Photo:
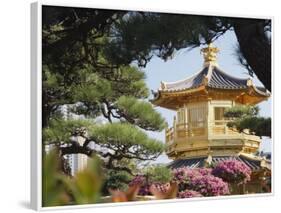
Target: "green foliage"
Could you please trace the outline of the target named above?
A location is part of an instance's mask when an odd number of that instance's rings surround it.
[[[164,149],[164,144],[157,140],[149,138],[145,133],[136,127],[128,123],[110,123],[103,125],[95,125],[91,122],[87,120],[57,120],[55,119],[50,122],[50,127],[43,129],[43,139],[46,143],[59,142],[68,142],[70,137],[74,134],[74,131],[78,128],[84,127],[88,132],[88,137],[98,144],[108,144],[107,147],[125,146],[127,148],[124,150],[129,151],[127,147],[135,147],[136,150],[140,151],[140,153],[136,153],[136,155],[141,154],[147,155],[151,154],[155,155],[161,153]]]
[[[87,128],[93,125],[93,122],[92,122],[88,120],[71,120],[55,119],[51,119],[49,127],[43,129],[42,137],[45,144],[52,143],[65,143],[69,142],[70,137],[74,135],[75,130],[82,127]]]
[[[87,63],[103,71],[107,71],[116,65],[128,65],[135,61],[141,66],[145,66],[154,54],[166,60],[171,58],[177,50],[184,48],[193,48],[208,43],[217,39],[227,31],[234,30],[239,44],[239,49],[244,60],[240,63],[244,65],[254,71],[259,76],[261,74],[256,65],[260,63],[269,61],[271,54],[267,55],[268,51],[270,52],[270,44],[271,21],[267,19],[241,19],[225,17],[169,14],[165,14],[146,12],[139,12],[74,8],[73,9],[45,6],[43,10],[43,60],[44,64],[48,64],[52,63],[52,70],[55,70],[69,73],[71,77],[73,70],[81,68]],[[259,46],[264,54],[260,56],[262,60],[253,60],[255,64],[249,63],[256,54],[245,54],[252,47],[257,47],[254,41],[258,42]],[[270,69],[263,72],[270,75]],[[244,27],[249,25],[254,26],[251,28]],[[260,81],[265,80],[259,77]],[[242,43],[245,40],[250,41]]]
[[[118,166],[129,168],[131,170],[131,174],[130,175],[127,171],[119,170],[121,169],[117,170],[108,169],[106,172],[106,176],[104,185],[102,190],[104,195],[108,195],[110,190],[118,190],[125,191],[128,189],[128,185],[131,180],[132,180],[133,176],[133,174],[138,174],[140,171],[137,164],[137,160],[133,159],[123,158],[122,159],[118,161]]]
[[[103,191],[107,196],[109,193],[109,189],[117,190],[121,190],[124,191],[128,189],[128,183],[131,181],[132,177],[131,175],[124,171],[108,170],[107,173]]]
[[[47,88],[51,88],[54,89],[59,86],[59,83],[61,79],[60,80],[60,75],[55,73],[51,73],[49,69],[48,70],[48,66],[44,65],[46,66],[43,66],[43,74],[44,72],[43,78],[44,82],[43,80],[43,87]]]
[[[267,118],[258,116],[259,110],[260,109],[256,106],[252,107],[253,106],[236,106],[226,110],[224,116],[230,118],[231,120],[226,124],[230,127],[235,127],[237,130],[241,132],[246,129],[249,129],[250,133],[254,133],[259,136],[266,136],[271,137],[271,118]]]
[[[101,99],[106,98],[104,97],[110,96],[112,91],[110,82],[93,74],[90,74],[89,77],[91,77],[91,81],[87,81],[81,84],[77,85],[73,87],[72,88],[73,99],[76,104],[76,102],[89,103],[93,103],[101,102]]]
[[[259,107],[257,106],[249,106],[244,105],[240,106],[236,106],[229,108],[227,108],[224,114],[225,117],[230,118],[239,118],[247,116],[257,116],[259,112]]]
[[[155,54],[165,60],[172,58],[175,51],[184,48],[191,48],[199,46],[203,43],[207,43],[216,38],[221,31],[221,35],[230,28],[230,19],[218,17],[183,15],[148,13],[141,13],[135,12],[122,19],[117,23],[115,24],[116,38],[110,42],[106,49],[107,57],[116,63],[127,63],[130,61],[137,61],[140,66],[146,66],[147,62],[152,58],[153,54]]]
[[[75,204],[86,204],[95,203],[99,202],[100,198],[100,194],[101,188],[103,184],[104,179],[100,161],[97,157],[90,158],[88,161],[87,168],[79,172],[72,178],[69,177],[63,174],[60,169],[60,161],[59,156],[56,149],[48,154],[44,155],[43,162],[43,190],[43,196],[42,201],[44,207],[64,205]]]
[[[88,160],[87,168],[83,170],[78,172],[74,177],[73,179],[69,179],[65,180],[66,186],[67,184],[68,189],[73,197],[75,204],[90,204],[99,202],[101,194],[101,189],[104,181],[103,172],[101,168],[101,164],[100,160],[96,157],[93,157]]]
[[[165,127],[165,122],[164,118],[162,118],[161,114],[155,111],[150,103],[144,101],[140,101],[133,97],[129,97],[123,96],[118,99],[117,104],[116,104],[120,114],[128,121],[142,128],[147,130],[151,130],[155,131],[156,130],[160,131],[164,129]]]
[[[65,177],[63,175],[60,170],[60,160],[56,151],[52,151],[50,154],[46,155],[43,156],[43,160],[42,191],[42,204],[44,207],[49,206],[54,206],[63,205],[67,204],[70,200],[69,196],[68,196],[66,188],[64,184]]]
[[[151,166],[146,168],[144,172],[148,177],[149,181],[153,183],[160,183],[162,184],[170,182],[172,179],[172,171],[168,168],[166,166],[160,165],[154,165],[156,166]]]
[[[135,159],[144,160],[149,160],[154,159],[160,155],[164,150],[165,147],[163,143],[155,139],[149,138],[146,133],[135,126],[131,124],[122,122],[110,123],[98,125],[88,120],[65,120],[53,119],[50,123],[49,127],[43,129],[43,140],[45,144],[53,143],[59,145],[66,143],[73,143],[70,136],[82,136],[86,138],[89,143],[91,141],[107,149],[110,154],[104,154],[105,156],[109,156],[119,161],[117,164],[130,170],[135,169],[130,162],[123,163],[123,161]],[[75,148],[73,151],[77,150],[86,149],[82,152],[73,152],[76,153],[82,153],[84,154],[89,152],[89,148],[85,146],[74,144]],[[69,147],[70,150],[73,147]]]
[[[257,117],[247,117],[241,120],[240,120],[237,126],[239,128],[237,129],[241,131],[244,129],[248,129],[252,132],[259,136],[264,136],[271,137],[271,118]]]
[[[124,95],[129,96],[133,96],[136,98],[147,98],[149,95],[149,91],[145,83],[145,73],[136,67],[132,66],[121,66],[117,69],[113,71],[115,72],[110,73],[110,76],[106,75],[105,78],[109,79],[111,83],[112,87],[112,93],[111,98],[107,98],[110,100],[115,100],[119,97]]]
[[[131,156],[139,156],[139,158],[153,156],[153,158],[156,157],[164,151],[164,144],[157,140],[149,138],[145,133],[136,127],[128,123],[111,123],[103,125],[96,126],[89,130],[89,134],[94,138],[92,139],[100,144],[109,144],[106,146],[110,146],[120,148],[120,152],[123,147],[125,151],[123,154],[128,157]]]

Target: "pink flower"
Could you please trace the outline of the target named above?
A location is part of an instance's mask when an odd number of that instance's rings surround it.
[[[219,162],[215,167],[212,172],[212,173],[214,176],[222,178],[225,181],[229,183],[235,183],[240,184],[248,182],[251,178],[251,169],[244,163],[240,161],[236,160],[232,159],[234,160],[227,160]]]
[[[221,178],[216,177],[212,175],[212,170],[207,168],[200,168],[192,169],[184,167],[176,169],[173,170],[174,179],[173,177],[173,180],[177,182],[179,186],[179,193],[180,193],[187,190],[191,190],[196,191],[202,195],[205,196],[217,196],[222,195],[229,194],[228,184],[224,182]]]
[[[166,193],[169,189],[170,188],[170,184],[168,183],[164,184],[160,183],[152,183],[146,180],[146,177],[143,175],[136,175],[131,181],[129,184],[129,187],[137,185],[141,186],[138,192],[139,195],[152,195],[150,189],[151,186],[153,185],[154,188],[156,188],[156,190],[162,193]]]
[[[216,177],[210,174],[203,176],[198,176],[191,180],[189,184],[189,188],[198,192],[204,196],[217,196],[229,194],[229,191],[228,184],[224,182],[221,178]]]

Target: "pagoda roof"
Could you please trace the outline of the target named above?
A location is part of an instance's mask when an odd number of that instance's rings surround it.
[[[211,42],[206,48],[201,49],[201,53],[203,53],[204,59],[203,69],[191,76],[179,81],[173,82],[161,82],[160,88],[156,91],[152,91],[154,98],[150,101],[155,105],[174,110],[189,102],[204,101],[212,99],[216,100],[220,99],[225,100],[225,99],[234,101],[243,104],[256,104],[270,97],[270,93],[265,88],[261,87],[255,86],[251,78],[237,78],[227,73],[220,69],[217,63],[217,54],[219,50],[216,46],[215,48]]]
[[[222,161],[229,160],[236,160],[240,161],[244,163],[252,170],[258,170],[262,168],[266,168],[270,170],[271,168],[271,162],[261,157],[255,156],[248,156],[241,154],[240,155],[234,156],[212,156],[210,162],[207,163],[211,164],[215,164]],[[169,163],[168,167],[173,169],[178,168],[184,167],[191,168],[201,168],[206,166],[206,162],[209,161],[209,157],[200,157],[196,158],[184,159],[179,159],[175,160],[170,163]]]
[[[160,90],[169,92],[185,90],[196,88],[204,84],[205,83],[205,86],[207,86],[211,88],[234,89],[243,89],[247,88],[247,83],[249,79],[237,78],[228,74],[223,71],[218,67],[210,64],[192,76],[180,81],[174,82],[160,82],[163,86]],[[205,78],[207,82],[205,82],[204,82]]]
[[[250,104],[255,104],[263,100],[269,98],[270,94],[265,88],[254,85],[251,78],[238,78],[231,75],[225,72],[218,67],[218,65],[210,63],[204,66],[201,70],[190,77],[184,79],[179,81],[173,82],[161,82],[160,88],[156,91],[152,91],[154,97],[151,101],[153,104],[172,109],[177,107],[171,106],[171,102],[169,99],[169,104],[167,105],[165,100],[171,98],[171,96],[187,96],[187,93],[190,97],[194,93],[204,90],[206,94],[208,90],[214,90],[217,92],[230,92],[235,93],[237,97],[243,94],[249,95],[248,101],[249,99]]]

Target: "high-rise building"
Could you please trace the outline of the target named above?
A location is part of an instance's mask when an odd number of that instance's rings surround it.
[[[64,160],[65,159],[67,164],[70,168],[70,174],[73,176],[79,171],[83,170],[87,165],[88,156],[87,156],[83,154],[68,154],[64,156]],[[69,106],[65,105],[64,105],[60,108],[62,115],[63,119],[67,120],[70,119],[79,119],[80,117],[72,113],[70,113],[69,108]],[[83,145],[84,141],[84,138],[79,136],[75,136],[70,139],[80,144],[81,145]],[[45,145],[44,148],[46,153],[48,153],[53,149],[56,147],[52,144],[49,145]]]
[[[87,166],[88,156],[84,154],[72,154],[69,156],[71,156],[69,160],[71,170],[71,174],[74,175],[78,172],[86,168]],[[83,138],[78,136],[77,138],[77,142],[81,145],[83,145],[84,141],[84,139]]]

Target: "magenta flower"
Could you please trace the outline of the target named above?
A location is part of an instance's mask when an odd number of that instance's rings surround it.
[[[234,160],[227,160],[219,162],[215,167],[212,172],[212,173],[214,176],[222,178],[225,181],[229,183],[233,183],[240,184],[248,182],[251,178],[251,169],[244,163],[240,161],[236,160],[232,159]]]
[[[152,195],[150,191],[150,188],[152,184],[158,191],[163,193],[167,192],[170,186],[170,184],[168,183],[164,184],[160,183],[152,183],[146,180],[146,177],[143,175],[136,175],[131,181],[129,184],[129,188],[130,186],[139,185],[140,185],[140,189],[139,190],[138,195],[143,195],[141,196],[148,195]]]
[[[212,170],[207,168],[200,168],[192,169],[184,167],[176,169],[173,170],[174,179],[173,177],[173,180],[177,182],[179,186],[179,193],[180,193],[187,190],[191,190],[196,191],[202,195],[205,196],[216,196],[229,194],[229,191],[228,184],[224,182],[221,178],[216,177],[212,175]]]
[[[129,184],[129,188],[130,186],[139,185],[140,185],[140,188],[138,192],[139,195],[150,195],[150,193],[149,189],[150,185],[148,184],[144,175],[136,175],[131,181]]]
[[[216,177],[210,174],[208,175],[204,175],[198,176],[190,180],[189,186],[188,188],[190,189],[198,192],[204,196],[217,196],[229,194],[229,191],[228,184],[224,182],[221,178]]]

